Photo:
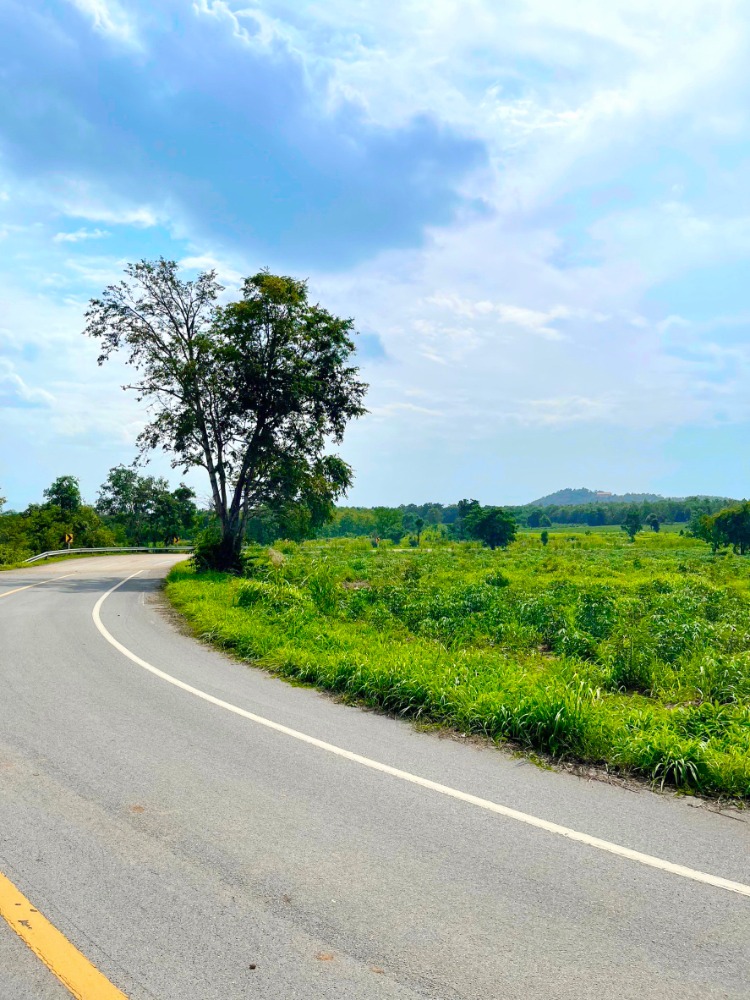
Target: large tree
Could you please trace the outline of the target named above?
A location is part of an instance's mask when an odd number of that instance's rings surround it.
[[[66,514],[72,514],[81,507],[82,503],[79,480],[71,474],[59,477],[48,487],[42,492],[49,505],[58,507]]]
[[[688,535],[702,540],[711,546],[713,552],[716,553],[720,548],[726,544],[726,540],[722,531],[716,521],[716,515],[700,514],[696,514],[691,520],[688,529]]]
[[[470,537],[481,541],[492,549],[499,547],[504,548],[514,541],[517,531],[517,523],[510,512],[500,507],[483,507],[475,501],[461,501],[459,505],[464,504],[463,522],[465,531]]]
[[[248,517],[261,507],[279,507],[305,499],[326,505],[341,495],[351,481],[351,470],[341,459],[325,453],[327,442],[340,443],[348,420],[365,412],[361,403],[367,388],[351,364],[353,323],[309,302],[306,282],[261,272],[245,280],[240,300],[221,307],[217,303],[221,288],[213,271],[201,273],[195,281],[181,280],[176,262],[162,259],[127,265],[125,280],[106,289],[101,298],[90,301],[85,332],[101,341],[100,363],[120,349],[139,375],[132,387],[151,408],[151,419],[138,440],[143,453],[158,447],[172,454],[175,467],[206,469],[221,533],[210,559],[215,568],[236,568]]]
[[[630,541],[634,543],[636,535],[641,531],[643,526],[640,513],[634,506],[626,512],[621,526],[622,530],[628,534]]]

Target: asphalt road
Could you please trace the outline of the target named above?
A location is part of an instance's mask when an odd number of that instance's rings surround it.
[[[366,758],[625,847],[739,883],[750,884],[750,816],[712,810],[697,801],[625,788],[544,770],[502,752],[414,731],[411,725],[342,705],[234,662],[180,634],[159,606],[158,581],[175,557],[127,556],[78,560],[0,574],[0,869],[130,1000],[206,1000],[318,998],[522,1000],[610,1000],[746,998],[750,995],[750,897],[623,858],[380,771],[234,713],[156,676],[115,647],[96,626],[91,612],[100,597],[131,573],[143,571],[107,597],[100,609],[102,628],[136,657],[209,696]],[[70,995],[0,919],[0,1000],[46,1000]]]

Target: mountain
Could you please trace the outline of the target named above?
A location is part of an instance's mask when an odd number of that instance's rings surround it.
[[[644,493],[629,493],[622,495],[613,494],[606,491],[595,491],[585,488],[567,488],[536,500],[526,505],[533,507],[562,506],[570,506],[588,504],[599,504],[617,502],[632,503],[653,502],[666,499],[660,495]]]

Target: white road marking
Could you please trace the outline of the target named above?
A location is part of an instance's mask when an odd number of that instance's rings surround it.
[[[93,608],[92,616],[97,629],[108,642],[131,661],[161,679],[207,702],[262,726],[360,765],[505,817],[628,860],[684,878],[750,897],[750,886],[687,867],[610,842],[496,803],[399,769],[334,745],[255,714],[200,690],[159,669],[136,655],[114,638],[101,621],[100,610],[106,599],[115,591],[143,571],[139,571],[121,581],[100,597]]]
[[[73,573],[67,574],[37,582],[37,583],[26,585],[7,591],[0,593],[0,598],[3,598],[27,589],[31,589],[42,585],[48,583],[68,578],[77,574]]]

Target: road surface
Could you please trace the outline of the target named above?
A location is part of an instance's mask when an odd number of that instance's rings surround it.
[[[542,1000],[746,999],[750,993],[750,894],[750,816],[713,811],[701,803],[547,771],[502,752],[417,732],[406,723],[340,705],[318,692],[292,686],[226,658],[179,632],[160,606],[159,579],[178,558],[146,555],[74,560],[0,574],[0,872],[106,980],[132,1000],[206,1000],[320,998],[383,1000]],[[0,919],[0,1000],[67,998],[71,994]]]

